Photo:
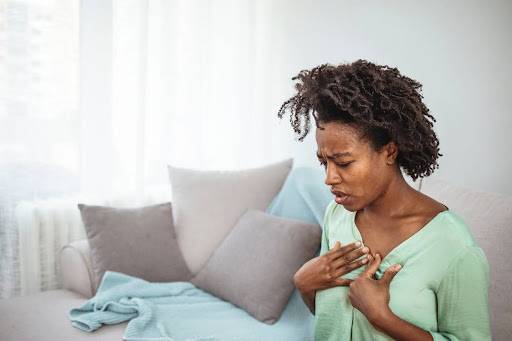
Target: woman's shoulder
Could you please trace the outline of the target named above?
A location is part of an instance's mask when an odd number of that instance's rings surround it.
[[[440,217],[434,227],[434,236],[435,240],[431,240],[435,245],[432,249],[434,256],[438,261],[437,263],[439,267],[444,269],[445,274],[456,269],[464,269],[469,272],[469,268],[488,271],[488,263],[487,258],[483,250],[477,243],[469,226],[460,214],[450,209],[440,213]]]
[[[433,198],[421,193],[421,198],[418,202],[418,206],[424,215],[432,217],[432,223],[437,226],[434,230],[441,237],[453,248],[463,248],[467,246],[474,246],[476,243],[470,228],[465,219],[457,212],[444,203],[438,201]]]
[[[469,246],[478,246],[470,227],[459,213],[451,209],[439,213],[443,218],[438,220],[438,225],[437,231],[452,248],[458,248],[462,249]]]

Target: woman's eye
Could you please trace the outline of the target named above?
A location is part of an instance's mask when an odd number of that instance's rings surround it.
[[[348,167],[348,164],[349,166],[351,162],[349,162],[347,163],[342,164],[338,163],[334,163],[338,166],[342,168],[344,168]],[[319,161],[319,162],[321,166],[326,167],[326,162],[322,160]]]

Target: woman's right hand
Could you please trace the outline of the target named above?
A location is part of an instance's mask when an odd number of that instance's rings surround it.
[[[338,240],[333,248],[324,254],[314,258],[305,263],[294,275],[294,283],[298,290],[304,293],[314,292],[317,290],[325,289],[337,286],[348,286],[352,280],[349,279],[339,278],[357,268],[366,264],[371,260],[371,256],[367,247],[362,248],[356,244],[356,242],[342,246]],[[363,256],[363,258],[357,259]]]

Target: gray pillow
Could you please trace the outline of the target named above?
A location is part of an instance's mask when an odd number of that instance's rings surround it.
[[[272,200],[280,191],[293,165],[293,159],[290,158],[279,162],[251,169],[225,171],[209,170],[197,170],[168,166],[171,185],[174,221],[179,244],[183,252],[184,259],[192,273],[196,274],[231,230],[241,215],[249,208],[266,210]]]
[[[297,220],[278,217],[258,210],[249,209],[243,215],[232,230],[206,264],[190,281],[196,286],[243,309],[260,321],[269,324],[274,324],[280,317],[294,289],[293,276],[298,269],[306,262],[313,257],[320,246],[321,234],[321,227],[317,224],[312,224]]]
[[[102,206],[87,205],[80,203],[78,205],[85,228],[91,251],[91,263],[95,275],[94,284],[96,290],[105,271],[109,270],[123,273],[155,282],[182,281],[188,281],[191,275],[178,245],[172,221],[172,209],[171,202],[135,208],[118,208]]]

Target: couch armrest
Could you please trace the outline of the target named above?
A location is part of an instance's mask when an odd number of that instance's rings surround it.
[[[93,273],[91,265],[90,248],[87,239],[76,241],[62,247],[60,251],[60,265],[63,287],[67,289],[83,295],[88,298],[92,297],[94,292],[93,283]]]

